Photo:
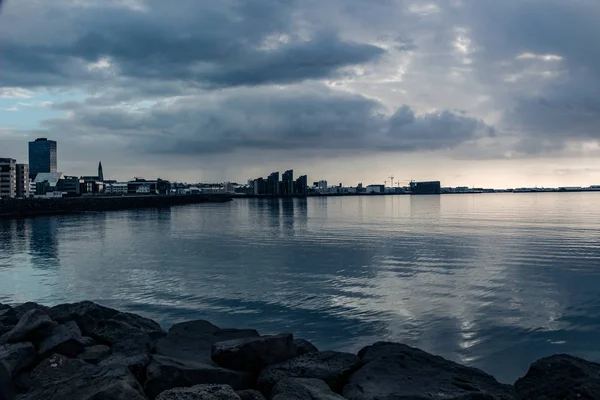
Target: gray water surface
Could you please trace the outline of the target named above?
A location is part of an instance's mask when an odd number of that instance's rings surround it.
[[[530,363],[541,356],[566,352],[600,362],[600,193],[542,193],[423,196],[341,197],[277,200],[240,199],[231,203],[184,206],[158,210],[137,210],[21,220],[0,221],[0,303],[35,301],[49,305],[87,299],[152,317],[167,327],[180,320],[207,319],[223,327],[253,327],[266,334],[289,331],[313,341],[319,348],[352,351],[378,340],[400,341],[486,371],[509,383],[525,373]]]

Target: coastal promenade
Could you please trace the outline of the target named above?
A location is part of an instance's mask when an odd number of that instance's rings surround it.
[[[16,306],[0,305],[0,400],[59,400],[66,399],[141,400],[145,399],[172,400],[247,400],[251,399],[342,400],[442,399],[447,400],[518,400],[600,399],[600,365],[567,355],[551,356],[535,362],[524,377],[518,379],[514,385],[504,384],[480,370],[468,367],[399,343],[379,342],[363,348],[357,354],[332,351],[321,351],[309,342],[287,333],[263,335],[253,329],[220,328],[207,321],[199,320],[177,323],[167,331],[154,321],[138,315],[107,308],[90,301],[48,307],[31,302]]]

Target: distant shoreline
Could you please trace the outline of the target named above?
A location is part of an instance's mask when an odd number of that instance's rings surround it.
[[[0,219],[25,218],[49,215],[64,215],[95,211],[106,211],[148,208],[158,208],[201,203],[224,203],[232,200],[231,196],[223,194],[200,194],[198,195],[172,196],[157,195],[131,196],[98,196],[72,197],[52,199],[0,199]]]

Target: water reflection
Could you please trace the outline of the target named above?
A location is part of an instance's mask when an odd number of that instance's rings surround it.
[[[523,373],[534,359],[556,352],[568,352],[600,361],[594,338],[600,328],[600,269],[600,239],[598,195],[543,194],[546,197],[523,195],[391,196],[237,200],[227,204],[216,204],[0,222],[0,301],[38,300],[49,304],[90,298],[156,318],[166,325],[185,319],[206,318],[220,325],[254,327],[266,333],[290,331],[314,341],[321,348],[353,351],[375,340],[391,340],[404,342],[486,370],[508,383]]]

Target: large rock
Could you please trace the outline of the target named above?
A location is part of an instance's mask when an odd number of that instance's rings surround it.
[[[35,349],[33,344],[29,342],[25,342],[21,343],[0,345],[0,364],[3,364],[12,377],[16,376],[18,372],[32,364],[35,358]]]
[[[460,399],[503,400],[514,399],[514,392],[511,386],[499,383],[491,376],[479,370],[460,365],[438,356],[432,355],[421,350],[397,343],[380,342],[360,350],[359,355],[365,365],[357,371],[351,375],[343,391],[344,398],[352,400],[399,399],[423,400],[430,399],[434,396],[448,400]]]
[[[84,301],[82,302],[58,305],[49,309],[48,314],[52,319],[60,323],[64,323],[68,321],[75,321],[85,336],[92,336],[92,333],[95,328],[98,321],[109,319],[120,312],[119,311],[88,301]]]
[[[303,339],[295,339],[294,342],[296,349],[296,356],[304,355],[309,353],[318,352],[318,349],[312,343],[307,340]]]
[[[271,400],[345,400],[343,397],[333,392],[329,386],[322,380],[313,378],[286,378],[281,380],[273,387]]]
[[[13,400],[15,397],[15,390],[13,384],[11,375],[4,364],[0,361],[0,400]]]
[[[103,359],[110,355],[111,351],[110,347],[103,345],[96,345],[94,346],[86,347],[82,353],[77,357],[80,359],[88,363],[97,364]]]
[[[157,398],[157,400],[240,400],[240,398],[233,390],[230,386],[226,385],[204,384],[206,385],[198,385],[188,388],[175,388],[161,393]]]
[[[266,366],[287,360],[296,356],[296,349],[292,334],[279,334],[281,335],[254,337],[217,342],[213,345],[211,354],[214,361],[221,366],[229,369],[259,373]]]
[[[108,319],[106,320],[101,320],[97,321],[95,326],[90,335],[101,343],[112,345],[124,341],[134,341],[138,340],[147,341],[151,338],[141,330],[132,326],[125,322],[112,319]]]
[[[143,400],[145,397],[139,384],[128,370],[123,367],[104,368],[86,363],[77,359],[70,359],[60,355],[53,355],[42,362],[32,371],[30,388],[28,392],[19,397],[20,400],[62,400],[66,399],[91,400],[109,399],[114,400]]]
[[[200,384],[227,384],[238,390],[250,388],[253,384],[253,379],[251,375],[244,372],[234,371],[199,362],[189,360],[177,359],[159,355],[153,355],[150,363],[147,368],[145,385],[144,387],[147,395],[152,399],[162,392],[166,390],[178,387],[188,387]]]
[[[48,329],[54,326],[54,324],[52,320],[45,312],[38,308],[34,308],[24,313],[17,324],[8,332],[3,335],[0,339],[0,343],[13,343],[25,341],[32,339],[36,339],[43,335]]]
[[[61,354],[70,357],[74,357],[83,352],[85,347],[81,334],[80,329],[74,321],[69,321],[64,324],[54,327],[47,336],[39,343],[38,354],[42,359],[54,353]]]
[[[146,368],[150,361],[150,356],[151,346],[149,337],[146,335],[143,336],[134,340],[127,340],[117,343],[111,347],[111,354],[107,357],[100,361],[99,365],[104,366],[122,366],[127,367],[140,382],[144,382],[146,374]]]
[[[528,400],[561,400],[600,399],[600,364],[563,354],[541,359],[532,364],[526,375],[515,382],[516,391],[519,399]]]
[[[222,329],[206,321],[199,320],[176,324],[171,327],[166,336],[158,340],[156,346],[156,352],[157,354],[179,359],[201,362],[216,366],[211,357],[211,352],[213,344],[217,342],[250,337],[259,337],[257,330],[245,329]]]
[[[17,314],[17,313],[13,308],[9,307],[8,308],[0,309],[0,324],[1,324],[7,327],[12,327],[17,324],[20,318]]]
[[[259,391],[251,389],[247,389],[245,390],[238,391],[235,393],[239,396],[240,400],[265,400],[264,396]]]
[[[324,352],[310,353],[276,364],[266,367],[260,374],[258,380],[258,388],[265,396],[269,397],[272,389],[275,384],[282,379],[290,377],[301,378],[315,378],[324,380],[334,392],[341,392],[348,376],[361,365],[361,361],[356,355],[345,353],[330,351]]]
[[[166,335],[166,333],[161,327],[158,323],[148,318],[143,317],[135,314],[129,313],[119,312],[110,319],[114,320],[119,321],[126,323],[130,326],[146,334],[153,340],[157,339]]]
[[[37,309],[43,311],[44,313],[48,313],[49,309],[48,307],[39,304],[34,302],[28,302],[24,303],[14,307],[13,310],[16,314],[19,319],[26,313],[32,310]]]

